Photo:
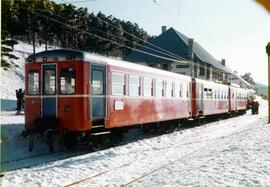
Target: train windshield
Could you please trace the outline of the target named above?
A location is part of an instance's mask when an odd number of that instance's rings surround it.
[[[37,95],[39,92],[39,72],[36,70],[32,70],[34,71],[30,71],[28,74],[28,94],[31,95]]]

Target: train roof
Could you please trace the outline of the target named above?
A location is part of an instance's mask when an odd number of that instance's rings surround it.
[[[227,85],[218,83],[210,81],[199,79],[195,78],[194,80],[198,83],[201,83],[205,86],[213,86],[221,88],[226,88],[229,86]]]
[[[26,59],[26,63],[50,62],[57,61],[65,61],[69,60],[76,61],[82,61],[100,64],[109,65],[125,68],[132,69],[132,70],[141,71],[149,73],[154,74],[176,78],[190,80],[192,79],[188,76],[179,74],[158,69],[125,61],[116,58],[108,57],[103,56],[91,53],[76,50],[64,49],[58,49],[54,50],[50,50],[41,52],[31,55]]]

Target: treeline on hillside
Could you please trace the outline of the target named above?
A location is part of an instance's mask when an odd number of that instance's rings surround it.
[[[251,73],[249,72],[247,73],[246,73],[240,77],[242,78],[246,81],[253,86],[253,88],[256,92],[257,94],[262,96],[263,99],[267,99],[268,97],[268,90],[267,92],[268,87],[265,85],[258,83],[255,82],[253,78]]]
[[[2,39],[11,38],[23,38],[30,43],[43,43],[47,44],[48,43],[60,46],[61,47],[94,52],[109,55],[120,56],[130,53],[132,48],[138,47],[142,44],[149,38],[148,34],[135,23],[127,21],[120,20],[112,16],[106,16],[100,12],[96,15],[88,12],[86,8],[78,8],[70,4],[57,4],[49,0],[35,0],[31,1],[27,0],[4,0],[2,3]],[[130,33],[144,40],[143,41],[136,39],[125,32]],[[130,47],[130,49],[125,47],[124,46]]]

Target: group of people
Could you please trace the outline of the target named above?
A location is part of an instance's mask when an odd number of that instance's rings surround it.
[[[251,105],[251,109],[252,115],[258,114],[259,112],[259,105],[260,105],[258,101],[252,101]]]
[[[16,91],[17,104],[16,111],[17,109],[16,115],[22,114],[21,113],[22,108],[24,108],[24,91],[21,89],[17,90]]]

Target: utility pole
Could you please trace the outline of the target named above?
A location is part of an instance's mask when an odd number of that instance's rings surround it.
[[[268,123],[270,123],[270,43],[269,41],[266,47],[266,52],[268,56]]]

